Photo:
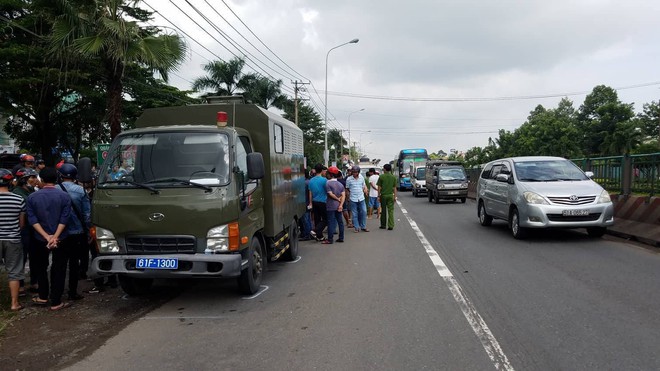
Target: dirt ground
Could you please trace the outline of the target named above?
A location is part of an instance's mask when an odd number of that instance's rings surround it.
[[[148,295],[137,297],[127,297],[120,288],[107,287],[104,292],[93,294],[83,293],[94,285],[91,281],[82,280],[79,284],[79,291],[85,296],[81,300],[73,302],[71,307],[53,313],[46,308],[32,305],[30,300],[31,295],[21,298],[21,302],[25,308],[13,316],[3,316],[10,320],[0,334],[0,368],[4,370],[46,370],[61,369],[82,359],[98,348],[108,339],[116,334],[130,323],[179,294],[183,288],[156,285]]]

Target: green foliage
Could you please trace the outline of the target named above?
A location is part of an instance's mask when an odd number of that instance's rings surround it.
[[[223,61],[212,61],[205,65],[204,69],[209,75],[201,77],[194,80],[192,88],[195,92],[209,89],[213,91],[209,95],[227,96],[234,95],[241,82],[243,75],[242,71],[245,65],[244,59],[236,56],[227,62]]]
[[[243,90],[246,101],[251,102],[267,109],[273,106],[277,108],[282,109],[287,100],[287,97],[281,93],[282,80],[274,82],[268,78],[256,75],[257,74],[248,74],[241,79],[238,86]]]

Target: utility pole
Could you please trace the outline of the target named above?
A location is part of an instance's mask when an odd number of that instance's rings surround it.
[[[304,91],[304,90],[303,86],[309,84],[309,82],[305,83],[306,82],[300,82],[296,80],[296,81],[291,82],[294,84],[294,121],[297,127],[298,125],[299,127],[298,118],[298,91],[300,90]],[[299,89],[299,85],[301,86]]]

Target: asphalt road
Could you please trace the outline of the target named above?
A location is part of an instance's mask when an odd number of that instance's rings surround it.
[[[367,370],[612,369],[660,369],[657,345],[660,341],[660,320],[656,314],[660,301],[660,254],[613,238],[590,239],[584,231],[543,231],[522,242],[512,239],[504,222],[495,221],[490,228],[478,225],[475,202],[432,204],[425,198],[415,198],[402,192],[396,214],[398,220],[394,231],[379,230],[377,220],[369,220],[370,233],[347,232],[346,243],[328,246],[313,242],[302,242],[298,263],[271,263],[263,284],[269,287],[255,298],[240,297],[233,281],[200,281],[175,299],[128,326],[90,356],[70,368],[75,370],[160,369],[279,370]]]

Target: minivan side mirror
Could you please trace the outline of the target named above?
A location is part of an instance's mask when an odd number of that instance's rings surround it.
[[[509,180],[509,176],[508,174],[504,174],[500,173],[501,174],[496,175],[496,181],[503,182],[507,183]]]
[[[593,178],[594,174],[593,172],[589,171],[588,171],[584,173],[586,174],[585,175],[589,178]]]
[[[263,179],[265,172],[263,158],[262,154],[258,152],[247,153],[247,159],[248,175],[247,173],[249,179]]]

